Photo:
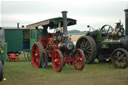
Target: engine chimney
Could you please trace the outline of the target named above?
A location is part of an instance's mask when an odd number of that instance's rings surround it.
[[[17,29],[19,29],[19,25],[20,23],[18,21],[17,25]]]
[[[128,35],[128,9],[123,10],[125,11],[125,23],[126,35]]]
[[[67,11],[62,11],[63,23],[63,31],[64,35],[67,35]]]

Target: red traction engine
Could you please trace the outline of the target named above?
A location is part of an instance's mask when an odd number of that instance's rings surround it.
[[[68,64],[72,64],[76,70],[82,70],[84,68],[85,62],[85,57],[83,51],[80,49],[75,49],[75,47],[72,41],[71,42],[71,38],[68,37],[67,26],[73,25],[76,24],[76,20],[69,18],[67,18],[67,11],[63,11],[62,13],[63,17],[59,17],[50,19],[43,21],[28,25],[27,24],[27,28],[33,28],[33,27],[37,29],[38,31],[39,26],[42,26],[44,28],[41,31],[41,35],[40,39],[35,42],[32,47],[31,52],[32,63],[34,67],[45,68],[49,67],[48,66],[48,62],[52,62],[52,66],[54,70],[54,71],[58,72],[62,72],[61,71],[63,67],[66,63]],[[50,29],[54,29],[55,31],[54,33],[50,33],[48,32],[48,28]]]

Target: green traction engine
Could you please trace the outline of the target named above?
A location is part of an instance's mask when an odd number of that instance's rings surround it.
[[[122,26],[121,22],[116,23],[116,25],[113,29],[113,27],[109,25],[105,25],[101,27],[101,28],[97,30],[89,31],[84,35],[86,36],[83,36],[78,39],[76,44],[76,48],[82,48],[80,49],[84,50],[85,55],[86,59],[86,63],[91,64],[89,63],[93,63],[96,58],[98,58],[99,62],[111,61],[114,66],[115,67],[120,68],[124,68],[128,67],[128,9],[126,9],[125,12],[125,28],[127,29],[124,29],[123,24]],[[93,28],[90,26],[86,26],[91,29]]]

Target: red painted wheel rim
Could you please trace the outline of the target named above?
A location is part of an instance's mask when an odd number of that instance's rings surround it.
[[[32,47],[31,57],[32,59],[32,63],[34,67],[38,67],[40,64],[40,52],[39,48],[37,44],[34,44]]]
[[[61,65],[61,57],[59,56],[61,56],[57,50],[56,52],[55,50],[54,55],[52,58],[52,66],[54,70],[54,71],[59,72],[60,72],[61,68],[62,68]]]
[[[73,60],[74,58],[73,64],[75,69],[77,70],[81,70],[82,69],[84,65],[83,58],[84,57],[81,52],[80,50],[76,50],[73,55]]]

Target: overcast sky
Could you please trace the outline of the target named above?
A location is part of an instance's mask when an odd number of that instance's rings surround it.
[[[45,0],[39,1],[41,0],[34,0],[36,1],[31,0],[25,1],[27,0],[14,1],[6,0],[2,0],[1,3],[1,22],[0,26],[5,27],[16,27],[16,23],[19,22],[21,27],[21,25],[27,25],[36,22],[55,17],[62,16],[61,11],[66,10],[68,11],[68,15],[66,15],[70,18],[73,18],[77,20],[77,24],[74,26],[70,27],[69,26],[70,30],[75,29],[84,30],[88,30],[86,26],[89,25],[90,25],[97,29],[101,27],[101,26],[105,24],[109,24],[113,26],[116,25],[114,24],[120,20],[121,20],[123,24],[125,24],[124,19],[124,9],[128,8],[128,1],[114,1],[94,0]]]

